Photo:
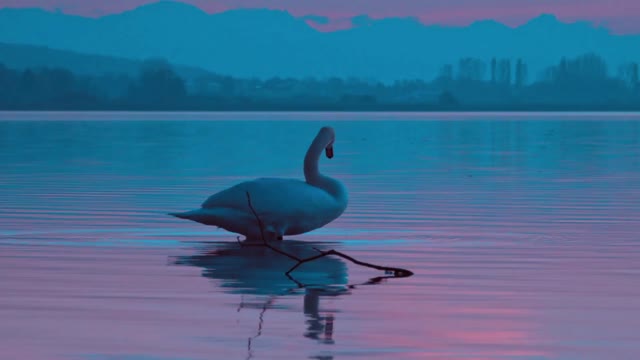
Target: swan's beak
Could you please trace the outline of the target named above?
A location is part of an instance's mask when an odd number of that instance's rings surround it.
[[[333,158],[334,154],[333,150],[333,146],[329,146],[325,148],[326,157],[330,159]]]

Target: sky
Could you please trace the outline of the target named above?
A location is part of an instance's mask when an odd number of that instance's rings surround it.
[[[344,28],[350,25],[349,18],[360,15],[367,15],[374,18],[417,16],[424,24],[467,25],[473,21],[491,19],[513,26],[521,25],[530,19],[544,13],[554,14],[561,20],[568,22],[583,20],[589,21],[598,26],[603,26],[618,34],[640,33],[640,1],[636,0],[184,0],[184,2],[195,5],[210,13],[239,8],[265,8],[285,10],[296,16],[317,15],[328,19],[327,23],[315,23],[316,27],[322,30],[331,30]],[[59,10],[65,13],[94,17],[126,11],[158,0],[121,0],[99,1],[75,0],[0,0],[0,7],[36,7],[52,10]]]

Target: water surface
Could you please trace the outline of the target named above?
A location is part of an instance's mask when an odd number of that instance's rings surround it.
[[[120,114],[29,114],[0,120],[0,359],[11,359],[507,359],[640,359],[640,120],[636,114],[473,115],[377,114],[371,122],[362,114],[255,114],[206,116],[176,113],[162,116],[133,114],[129,121]],[[324,228],[286,240],[285,249],[302,257],[315,254],[313,247],[339,250],[364,261],[411,269],[415,276],[367,285],[368,279],[385,274],[331,257],[305,265],[294,273],[294,282],[282,274],[293,263],[265,248],[239,248],[235,236],[218,229],[166,216],[166,212],[194,209],[210,194],[243,180],[264,176],[301,178],[304,152],[320,126],[333,125],[337,133],[334,159],[321,161],[322,171],[343,181],[351,194],[346,214]]]

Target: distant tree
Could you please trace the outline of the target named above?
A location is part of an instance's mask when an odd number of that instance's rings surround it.
[[[618,78],[624,82],[629,88],[636,89],[640,85],[639,80],[639,74],[638,63],[633,62],[621,65],[618,70]]]
[[[17,84],[17,76],[15,71],[8,69],[5,65],[0,63],[0,107],[7,108],[9,104],[13,101],[16,94],[16,90],[15,88]]]
[[[479,59],[467,57],[459,60],[458,80],[482,81],[485,77],[486,67],[485,63]]]
[[[572,72],[578,77],[594,80],[603,80],[608,78],[608,74],[607,65],[604,59],[600,56],[594,53],[589,53],[579,57],[570,63]]]
[[[330,88],[338,90],[339,89],[341,90],[344,85],[344,80],[340,78],[335,77],[331,77],[328,81],[328,84],[327,84]]]
[[[27,69],[22,72],[19,82],[18,92],[25,96],[30,93],[33,94],[37,91],[36,75],[31,69]]]
[[[237,86],[237,82],[233,77],[229,76],[223,76],[220,80],[221,91],[223,94],[227,96],[231,96],[235,94]]]
[[[196,94],[201,95],[209,95],[216,93],[217,87],[215,83],[214,85],[214,80],[206,76],[201,76],[194,80],[194,89]]]
[[[492,83],[496,83],[496,81],[497,61],[495,57],[493,57],[491,63],[491,81]]]
[[[511,61],[508,59],[501,59],[497,66],[496,82],[500,84],[510,86],[511,84]]]
[[[454,74],[453,65],[449,64],[445,64],[447,65],[442,66],[439,72],[439,78],[443,79],[444,80],[453,80]]]
[[[563,57],[558,65],[548,69],[545,74],[545,80],[557,83],[574,84],[595,83],[603,81],[607,79],[607,65],[603,58],[593,53],[589,53],[569,60]]]
[[[179,77],[172,67],[167,61],[160,59],[146,60],[142,65],[138,81],[130,90],[129,95],[130,100],[143,106],[168,107],[174,106],[183,102],[187,94],[186,87],[183,79]]]
[[[522,59],[518,59],[516,63],[515,74],[515,86],[519,88],[523,87],[526,83],[527,81],[527,65],[524,63]]]
[[[39,72],[38,76],[40,84],[39,85],[40,90],[47,94],[60,95],[75,91],[76,81],[74,74],[65,69],[56,69],[44,69]]]
[[[8,69],[4,64],[0,63],[0,92],[8,91],[11,90],[15,91],[15,89],[10,89],[10,87],[15,85],[15,71]]]
[[[457,99],[451,92],[448,91],[444,91],[439,95],[438,100],[438,104],[442,106],[449,107],[458,105],[459,103]]]
[[[435,85],[441,88],[446,88],[450,87],[452,83],[454,78],[454,74],[453,65],[447,64],[441,67],[439,71],[438,75],[434,80]]]

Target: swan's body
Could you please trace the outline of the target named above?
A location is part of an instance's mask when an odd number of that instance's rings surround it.
[[[295,235],[305,233],[323,226],[338,218],[345,211],[348,201],[346,189],[339,181],[320,174],[318,170],[318,161],[322,151],[326,150],[327,156],[331,158],[333,153],[334,130],[324,126],[317,135],[306,154],[304,168],[306,182],[294,179],[262,178],[241,183],[210,196],[198,209],[183,213],[172,213],[171,215],[208,225],[217,226],[228,231],[244,235],[249,240],[262,240],[260,227],[248,203],[247,193],[250,194],[252,205],[264,226],[264,236],[269,241],[279,239],[286,235]]]

